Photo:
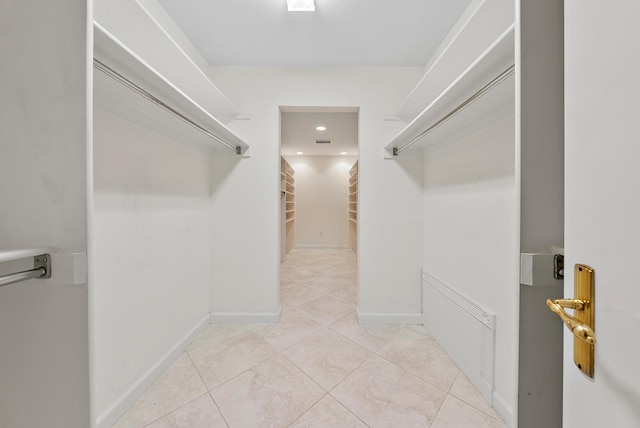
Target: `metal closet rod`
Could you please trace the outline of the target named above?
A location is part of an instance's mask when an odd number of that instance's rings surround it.
[[[393,147],[393,155],[396,156],[401,152],[428,134],[436,128],[441,125],[461,111],[470,105],[479,98],[501,83],[515,73],[515,65],[512,65],[499,75],[448,113],[432,125],[405,144],[400,147]]]
[[[94,67],[102,72],[140,95],[150,101],[159,106],[207,136],[213,139],[238,154],[242,154],[242,146],[232,146],[217,136],[201,126],[169,105],[138,86],[97,59],[94,58]]]

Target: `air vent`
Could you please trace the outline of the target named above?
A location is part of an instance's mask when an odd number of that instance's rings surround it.
[[[316,144],[330,144],[331,142],[331,140],[315,140]]]

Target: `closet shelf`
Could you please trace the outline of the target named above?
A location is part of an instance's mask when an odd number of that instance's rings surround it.
[[[437,142],[444,144],[453,139],[458,140],[504,118],[514,115],[515,86],[514,67],[514,26],[512,25],[437,97],[385,147],[385,156],[391,158],[402,153],[416,153],[416,149],[423,149]],[[495,82],[489,88],[482,91],[489,82]],[[501,76],[500,81],[495,78]]]
[[[2,246],[0,249],[0,263],[13,261],[36,256],[47,253],[51,253],[52,249],[45,247],[30,247],[8,246]]]
[[[94,23],[94,103],[96,107],[150,129],[157,133],[185,143],[202,147],[221,155],[246,155],[249,146],[227,127],[168,80],[97,23]]]

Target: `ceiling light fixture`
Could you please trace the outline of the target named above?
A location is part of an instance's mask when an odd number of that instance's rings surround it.
[[[348,154],[346,153],[348,152],[342,152],[339,154],[344,155]]]
[[[320,125],[316,127],[316,130],[321,131],[325,131],[326,129],[326,127],[322,125]]]
[[[314,0],[287,0],[287,11],[315,11],[315,7]]]
[[[302,152],[297,152],[296,151],[297,155],[301,155],[304,153]]]

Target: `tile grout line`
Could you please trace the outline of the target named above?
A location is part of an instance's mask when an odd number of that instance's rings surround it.
[[[207,393],[211,399],[214,404],[214,405],[218,410],[223,420],[227,427],[228,428],[230,428],[230,425],[220,407],[218,403],[217,403],[210,390],[208,390]]]
[[[328,395],[328,392],[321,387],[325,393],[308,408],[306,409],[290,423],[286,426],[289,428],[294,424],[306,414],[317,404],[325,397]]]
[[[492,415],[481,409],[475,405],[460,397],[451,393],[451,390],[455,384],[459,376],[465,376],[463,372],[460,370],[454,381],[452,385],[448,394],[462,402],[467,405],[498,421],[502,423],[506,423],[501,419],[499,419]],[[486,401],[482,395],[481,397],[495,412],[495,408],[491,404]],[[476,389],[474,385],[474,391]],[[469,383],[471,382],[467,380]]]
[[[366,426],[369,427],[369,425],[365,422],[356,414],[350,409],[338,398],[331,393],[334,391],[350,377],[361,367],[375,355],[375,353],[371,353],[367,359],[366,359],[357,367],[329,391],[328,394],[335,400],[352,414]]]
[[[185,349],[185,353],[186,353],[201,381],[207,391],[206,394],[210,397],[214,404],[214,405],[220,414],[228,428],[230,426],[225,417],[221,409],[218,404],[215,400],[210,391],[200,372],[194,362],[189,353]]]
[[[379,354],[376,351],[375,355],[376,355],[382,359],[398,368],[408,374],[418,379],[423,382],[424,382],[446,394],[450,394],[447,391],[440,387],[436,385],[435,385],[430,381],[426,380],[421,377],[398,365],[384,356]],[[449,388],[450,389],[453,384],[453,382]],[[459,368],[458,367],[458,372],[460,372]],[[456,367],[457,369],[457,364]]]
[[[142,426],[145,428],[153,424],[166,417],[170,414],[204,395],[204,393],[182,404],[148,423]],[[207,388],[202,380],[201,376],[187,352],[186,350],[182,352],[184,352],[189,360],[196,373],[203,383],[203,387],[204,386],[206,390]],[[127,411],[135,406],[135,402]],[[168,368],[162,373],[164,374],[170,368]],[[147,393],[149,389],[148,388],[143,395]],[[179,355],[172,364],[179,358]],[[143,397],[141,396],[136,402]]]

